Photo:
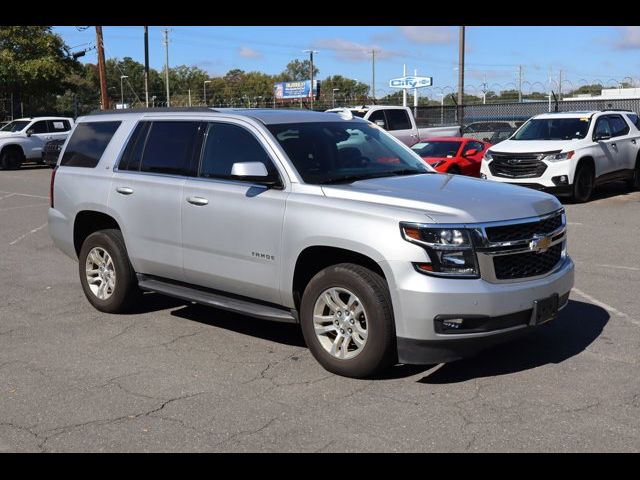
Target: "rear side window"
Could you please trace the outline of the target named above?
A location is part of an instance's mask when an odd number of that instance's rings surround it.
[[[47,120],[49,133],[65,132],[70,130],[70,124],[68,120]]]
[[[617,115],[609,115],[609,121],[611,126],[612,132],[612,137],[615,137],[625,135],[629,133],[630,128],[621,116]]]
[[[144,149],[140,170],[144,172],[191,176],[195,176],[197,172],[194,159],[193,148],[200,123],[189,121],[154,121],[150,128]]]
[[[636,128],[640,129],[640,118],[638,115],[634,114],[628,114],[627,116],[630,120],[636,127]]]
[[[151,122],[139,122],[129,140],[118,166],[119,170],[139,171],[144,148]]]
[[[411,129],[411,123],[409,119],[408,113],[404,110],[396,109],[390,109],[385,111],[388,123],[388,129],[392,131],[396,130],[400,130]]]
[[[67,166],[93,168],[99,163],[101,157],[121,123],[117,121],[109,122],[90,122],[78,124],[73,133],[66,148],[61,161],[61,166]]]

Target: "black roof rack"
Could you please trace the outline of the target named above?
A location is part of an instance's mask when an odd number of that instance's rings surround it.
[[[89,115],[119,114],[126,113],[132,114],[137,113],[144,113],[167,112],[173,113],[196,112],[218,112],[218,110],[212,108],[206,107],[155,107],[153,108],[140,108],[122,109],[100,110],[96,110],[89,113]]]

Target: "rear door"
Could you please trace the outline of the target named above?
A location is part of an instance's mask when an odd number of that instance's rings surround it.
[[[53,120],[47,120],[48,125],[49,135],[50,140],[64,140],[68,136],[71,126],[69,120],[63,119],[57,119]]]
[[[613,114],[608,116],[612,131],[612,138],[614,138],[618,150],[617,163],[615,170],[630,170],[634,168],[638,149],[637,142],[638,137],[636,132],[632,132],[630,125],[625,120],[621,114]]]
[[[197,136],[200,122],[191,120],[155,120],[139,122],[130,139],[112,179],[109,207],[119,214],[128,253],[137,272],[183,281],[181,205],[183,186],[187,177],[196,175],[195,155]]]
[[[596,121],[594,128],[594,138],[602,134],[610,136],[610,138],[597,141],[595,152],[596,177],[609,174],[613,172],[617,169],[620,162],[619,155],[618,139],[612,137],[613,133],[609,119],[607,115],[601,115]]]

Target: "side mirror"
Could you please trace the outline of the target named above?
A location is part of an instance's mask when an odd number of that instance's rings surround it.
[[[384,120],[376,120],[375,123],[377,125],[380,127],[385,128],[385,124]]]
[[[467,157],[475,155],[479,152],[478,151],[477,149],[471,149],[467,151],[466,151],[463,156]]]
[[[26,131],[26,133],[27,137],[33,136],[31,135],[34,133],[33,129],[30,129]]]
[[[231,173],[231,177],[238,180],[259,183],[268,186],[274,187],[280,185],[279,179],[270,176],[264,164],[260,162],[237,162],[232,165]]]
[[[611,134],[609,133],[599,133],[601,134],[594,135],[594,141],[598,141],[607,140],[611,138]]]

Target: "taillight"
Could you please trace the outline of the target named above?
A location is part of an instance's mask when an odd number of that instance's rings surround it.
[[[54,167],[51,174],[50,183],[50,192],[49,190],[50,196],[50,207],[54,209],[54,186],[55,178],[57,170],[57,166],[55,167]]]

